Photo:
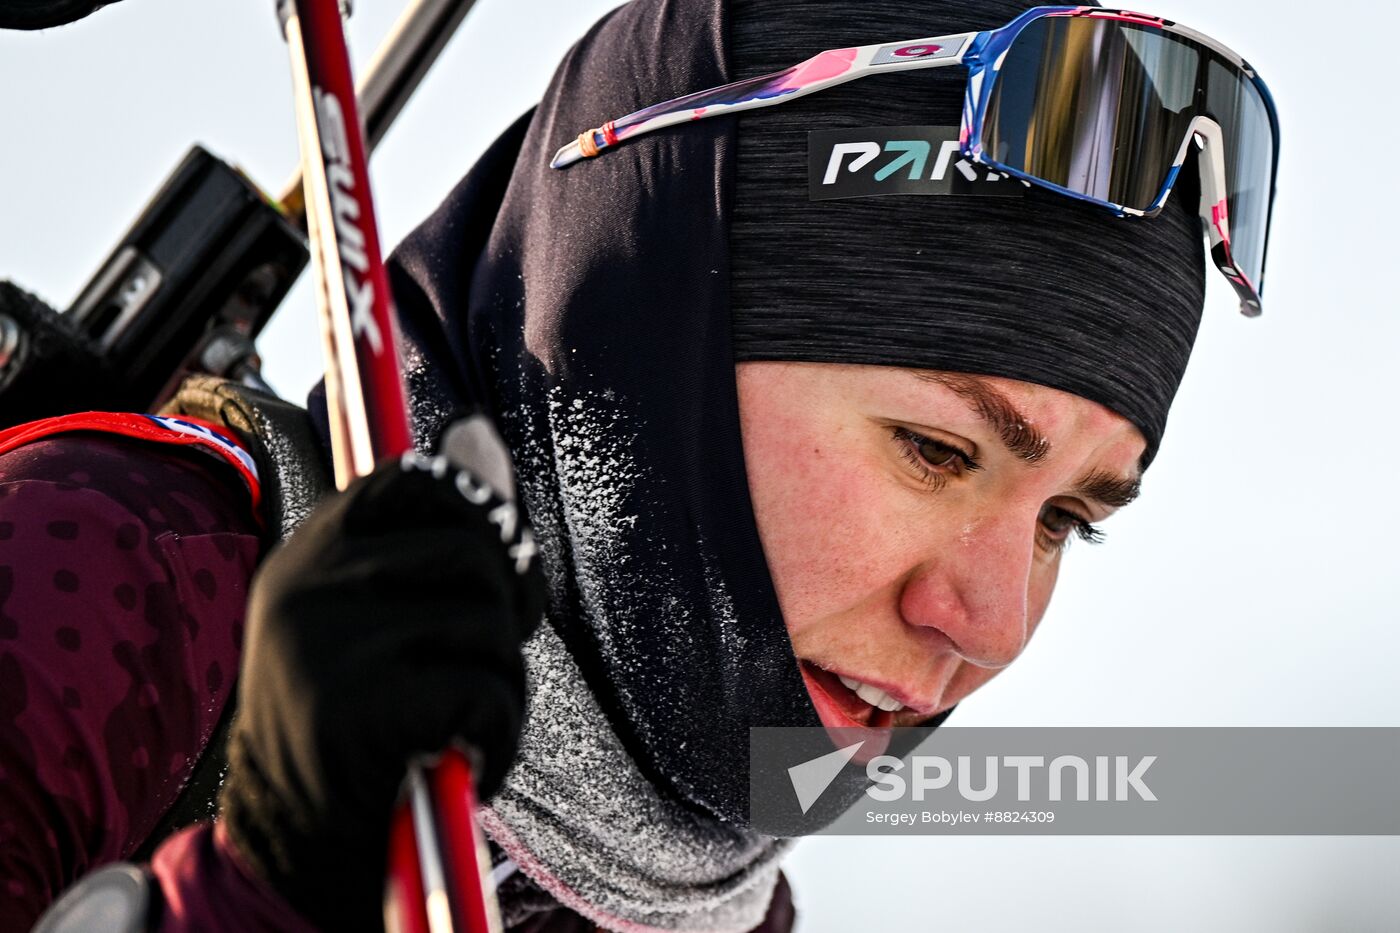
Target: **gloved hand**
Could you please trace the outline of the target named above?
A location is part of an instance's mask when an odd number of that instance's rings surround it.
[[[524,709],[522,642],[536,626],[545,608],[543,580],[533,558],[533,541],[514,511],[472,476],[438,460],[410,459],[385,465],[320,505],[287,543],[268,557],[252,584],[236,720],[230,742],[230,770],[221,799],[223,821],[240,854],[308,919],[327,930],[380,929],[388,827],[407,762],[418,753],[434,753],[459,737],[480,753],[478,789],[483,799],[497,790],[514,756]]]

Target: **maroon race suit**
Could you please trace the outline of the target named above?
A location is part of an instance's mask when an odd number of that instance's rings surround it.
[[[26,931],[60,893],[92,869],[139,854],[177,801],[234,697],[249,581],[268,539],[258,512],[260,489],[256,464],[231,433],[196,419],[85,412],[0,431],[0,931]],[[161,931],[267,930],[309,932],[313,927],[247,867],[218,824],[203,822],[161,840],[148,866],[159,892],[156,928]],[[584,933],[593,925],[560,907],[539,913],[515,928],[518,933]],[[788,886],[781,880],[762,931],[789,931],[794,915]]]
[[[0,931],[25,931],[61,891],[95,866],[133,856],[176,800],[230,700],[237,675],[248,583],[262,549],[256,466],[235,440],[193,420],[88,413],[43,421],[0,433],[0,885]],[[151,866],[167,900],[162,929],[217,929],[237,916],[240,928],[306,929],[295,913],[242,868],[228,842],[208,825],[175,835],[161,846]]]

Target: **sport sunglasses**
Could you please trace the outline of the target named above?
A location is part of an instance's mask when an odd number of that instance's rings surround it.
[[[1260,314],[1263,273],[1276,179],[1279,133],[1276,109],[1266,85],[1240,56],[1208,37],[1170,21],[1133,12],[1078,6],[1045,6],[1029,9],[1001,29],[825,51],[785,71],[728,84],[651,106],[584,132],[557,152],[550,165],[557,169],[591,157],[645,133],[694,120],[775,105],[873,74],[962,64],[969,70],[959,136],[962,155],[1004,175],[1110,209],[1120,216],[1153,217],[1163,209],[1193,142],[1200,149],[1201,216],[1209,236],[1213,261],[1235,288],[1246,316]]]

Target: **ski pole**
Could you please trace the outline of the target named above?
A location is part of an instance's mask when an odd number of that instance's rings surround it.
[[[357,86],[358,109],[363,123],[367,151],[372,154],[477,0],[411,0],[375,53]],[[299,169],[284,186],[279,202],[284,213],[292,223],[305,229],[302,175]]]
[[[290,50],[313,269],[326,358],[326,385],[337,486],[344,488],[353,478],[369,473],[379,460],[409,452],[411,445],[404,386],[398,362],[396,330],[370,193],[367,161],[343,29],[341,0],[279,0],[278,9]],[[500,923],[493,893],[487,885],[485,847],[477,825],[471,763],[461,749],[444,749],[432,767],[411,764],[407,781],[408,799],[395,815],[391,825],[385,925],[389,930],[407,933],[499,933]]]

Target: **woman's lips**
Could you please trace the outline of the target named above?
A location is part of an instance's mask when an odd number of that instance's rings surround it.
[[[882,729],[890,727],[894,720],[894,713],[878,709],[863,700],[841,683],[837,675],[804,660],[799,666],[810,697],[824,726],[831,728],[869,728]]]

